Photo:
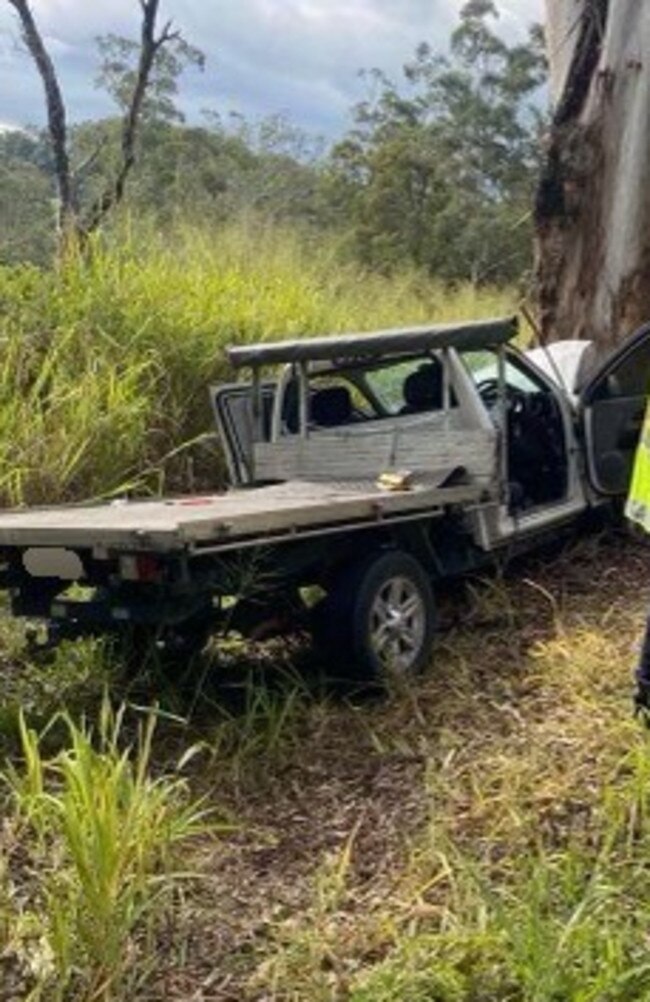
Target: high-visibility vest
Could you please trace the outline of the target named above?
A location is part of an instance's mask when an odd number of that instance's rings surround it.
[[[647,406],[640,438],[636,453],[633,473],[625,510],[626,517],[641,526],[646,532],[650,533],[650,401]]]

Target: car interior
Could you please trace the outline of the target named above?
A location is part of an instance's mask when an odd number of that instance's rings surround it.
[[[443,409],[444,384],[443,365],[437,357],[421,356],[412,358],[337,371],[326,370],[321,374],[316,373],[310,378],[309,422],[311,429],[340,427],[346,425],[409,414],[416,414]],[[296,434],[299,430],[299,401],[298,378],[291,378],[286,386],[283,403],[283,428],[287,434]]]
[[[566,496],[568,489],[568,461],[566,436],[562,414],[555,395],[548,386],[527,368],[522,367],[511,355],[506,362],[505,375],[509,499],[510,513],[516,514],[561,500]],[[463,352],[463,360],[482,400],[496,425],[501,422],[499,385],[497,357],[494,352]]]

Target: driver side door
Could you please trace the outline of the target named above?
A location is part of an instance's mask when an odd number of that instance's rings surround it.
[[[254,441],[253,388],[251,383],[244,382],[211,387],[210,397],[218,433],[228,468],[230,485],[239,486],[253,483],[255,479],[253,455]],[[272,409],[276,386],[274,382],[262,383],[261,390],[262,411],[261,423],[264,440],[268,441],[270,437]]]
[[[624,496],[628,490],[632,472],[636,448],[641,430],[650,387],[650,324],[646,324],[626,341],[595,373],[580,392],[580,415],[584,444],[587,474],[590,485],[597,493],[606,497]]]

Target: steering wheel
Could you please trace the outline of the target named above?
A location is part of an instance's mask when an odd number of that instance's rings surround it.
[[[497,378],[486,378],[477,383],[476,388],[482,400],[488,409],[494,408],[499,401],[501,384]],[[526,410],[528,395],[523,391],[509,384],[504,384],[506,404],[508,409],[511,413],[521,415]]]

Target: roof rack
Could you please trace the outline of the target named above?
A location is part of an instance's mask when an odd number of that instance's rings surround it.
[[[419,351],[452,348],[458,350],[479,350],[504,344],[515,337],[519,329],[517,316],[505,318],[463,323],[384,330],[376,332],[350,334],[282,341],[232,347],[226,349],[229,361],[236,367],[328,360],[344,363],[377,355],[404,355]]]

